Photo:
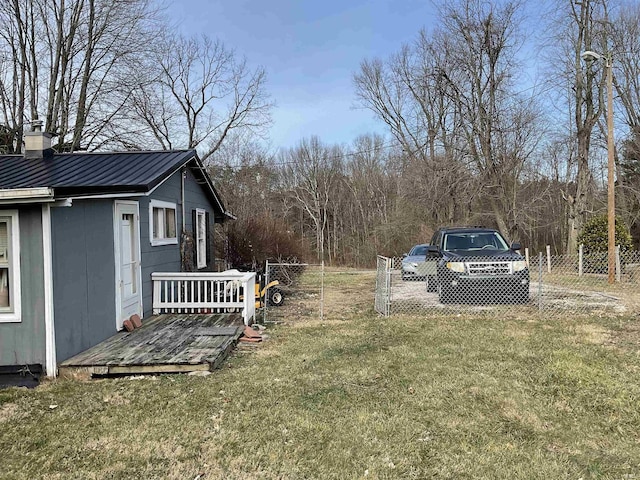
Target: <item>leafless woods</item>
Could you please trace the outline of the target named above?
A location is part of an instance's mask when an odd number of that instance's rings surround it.
[[[616,149],[618,213],[638,236],[640,178],[638,158],[639,129],[640,9],[637,4],[603,0],[548,2],[546,11],[533,18],[523,2],[516,0],[501,2],[457,0],[440,4],[437,25],[417,33],[414,40],[387,58],[374,57],[363,60],[353,77],[357,107],[366,108],[386,126],[389,137],[369,136],[355,139],[351,145],[328,145],[312,136],[263,164],[263,172],[269,172],[271,192],[253,191],[261,196],[255,207],[263,219],[280,218],[287,226],[287,231],[326,261],[354,264],[368,264],[376,253],[401,254],[414,243],[427,242],[437,226],[456,224],[495,226],[534,251],[552,245],[554,253],[572,252],[576,249],[577,235],[588,218],[606,209],[606,126],[605,122],[606,62],[586,63],[580,54],[591,49],[612,60],[616,101]],[[223,164],[230,158],[219,154],[216,159]]]

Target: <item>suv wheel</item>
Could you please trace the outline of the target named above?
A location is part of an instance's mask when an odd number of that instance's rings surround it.
[[[426,288],[427,292],[436,292],[438,291],[438,287],[435,276],[426,276]]]
[[[448,288],[439,283],[438,286],[439,301],[443,304],[448,304],[453,303],[453,293],[450,288]]]
[[[528,285],[519,288],[514,291],[514,303],[519,304],[525,304],[529,303],[530,298]]]

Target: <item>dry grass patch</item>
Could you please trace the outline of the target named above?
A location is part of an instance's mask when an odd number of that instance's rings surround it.
[[[284,305],[278,308],[270,308],[268,316],[271,320],[286,324],[293,328],[330,326],[338,324],[351,318],[355,315],[372,312],[375,284],[375,271],[365,271],[346,268],[325,268],[324,280],[320,271],[307,272],[300,278],[294,289],[287,292],[291,295],[286,298]]]
[[[499,405],[500,413],[507,422],[515,422],[520,423],[527,428],[530,428],[538,432],[541,432],[550,428],[550,425],[546,422],[541,421],[537,414],[531,411],[521,410],[521,402],[515,400],[507,397],[502,400]]]
[[[576,325],[577,341],[595,345],[603,345],[609,342],[611,337],[611,333],[610,330],[600,325],[587,323]]]
[[[640,352],[640,317],[636,316],[635,318],[620,320],[619,324],[612,329],[608,338],[608,343],[613,346],[624,351],[633,352],[637,354]]]
[[[0,423],[7,422],[13,420],[18,420],[26,415],[25,412],[20,409],[17,404],[13,403],[7,403],[0,406]]]

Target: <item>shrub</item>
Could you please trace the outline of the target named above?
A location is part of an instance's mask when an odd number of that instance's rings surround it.
[[[578,244],[584,244],[584,253],[591,254],[601,252],[606,252],[608,249],[608,218],[606,214],[600,214],[592,217],[584,226],[578,237]],[[621,251],[632,250],[632,238],[629,229],[620,217],[616,217],[615,222],[615,235],[616,245],[620,246]]]
[[[301,243],[294,233],[288,230],[282,219],[276,218],[266,215],[256,216],[245,219],[239,219],[229,223],[227,227],[227,247],[226,257],[232,267],[247,270],[260,271],[264,266],[266,260],[295,259],[302,260],[308,256],[308,251],[305,245]]]
[[[605,214],[592,217],[584,226],[578,237],[578,243],[584,244],[584,252],[585,256],[584,261],[583,268],[585,272],[590,273],[606,274],[608,270],[608,216]],[[628,228],[620,218],[616,216],[615,227],[615,233],[616,245],[619,245],[622,252],[632,249],[632,239]]]

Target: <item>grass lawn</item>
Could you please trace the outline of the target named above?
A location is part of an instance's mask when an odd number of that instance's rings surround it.
[[[327,277],[325,319],[292,315],[287,323],[269,328],[270,339],[261,346],[239,348],[222,369],[207,377],[179,375],[82,381],[62,380],[48,382],[34,390],[12,388],[0,392],[0,479],[69,478],[281,479],[405,478],[640,479],[640,321],[630,317],[545,319],[538,318],[404,317],[380,318],[372,311],[374,274],[334,274]],[[295,311],[296,299],[290,298],[287,305]]]

